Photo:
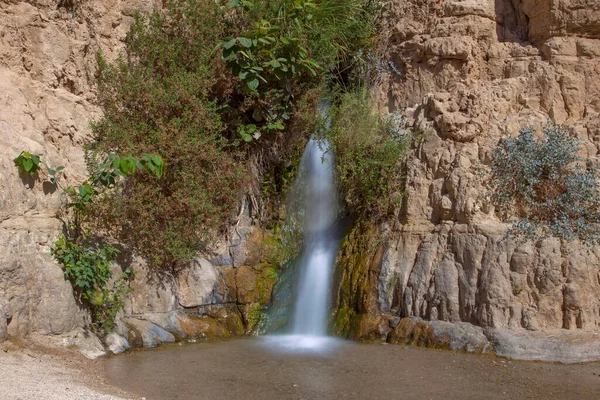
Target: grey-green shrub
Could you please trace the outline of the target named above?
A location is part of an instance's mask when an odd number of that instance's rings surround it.
[[[569,241],[580,240],[589,243],[599,242],[600,233],[597,225],[600,221],[600,194],[597,168],[592,162],[579,156],[580,143],[577,139],[570,137],[570,129],[549,122],[544,128],[542,136],[536,138],[534,129],[530,127],[521,130],[518,136],[507,138],[498,143],[491,157],[491,177],[493,200],[500,210],[513,211],[518,218],[509,232],[515,235],[534,240],[550,236],[558,237]]]

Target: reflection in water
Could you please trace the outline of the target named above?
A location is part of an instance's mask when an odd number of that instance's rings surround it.
[[[252,338],[178,346],[167,346],[153,350],[136,351],[106,359],[106,369],[109,382],[123,389],[151,400],[191,399],[216,400],[220,399],[269,400],[324,399],[328,400],[399,399],[519,399],[523,398],[544,399],[597,399],[597,389],[600,384],[600,364],[578,365],[566,365],[517,362],[440,350],[376,344],[369,345],[331,339],[323,344],[328,351],[322,352],[296,350],[289,352],[271,350],[267,342],[278,338]]]

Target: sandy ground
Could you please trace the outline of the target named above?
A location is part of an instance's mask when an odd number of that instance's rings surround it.
[[[74,350],[45,348],[32,343],[23,343],[5,342],[0,344],[0,400],[24,400],[28,399],[43,400],[97,399],[102,400],[110,400],[133,399],[124,392],[108,385],[104,379],[103,360],[94,361],[88,360]]]

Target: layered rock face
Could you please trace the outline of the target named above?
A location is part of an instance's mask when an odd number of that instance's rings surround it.
[[[63,181],[65,185],[80,183],[87,176],[83,145],[90,137],[90,123],[101,115],[95,99],[94,75],[96,67],[96,54],[101,50],[107,59],[114,60],[124,47],[124,40],[136,9],[148,12],[161,6],[161,0],[76,0],[72,1],[36,0],[30,1],[0,0],[0,342],[8,336],[23,337],[33,334],[56,335],[61,343],[78,346],[86,335],[80,332],[89,322],[89,314],[76,303],[71,286],[50,254],[50,247],[62,229],[62,222],[58,214],[64,201],[58,190],[37,180],[20,178],[12,160],[24,150],[41,154],[50,166],[65,166]],[[247,211],[242,213],[238,228],[232,231],[215,252],[193,262],[191,267],[177,276],[151,276],[140,261],[132,263],[138,274],[133,283],[134,291],[116,330],[122,337],[109,336],[107,345],[115,350],[128,348],[123,336],[138,345],[150,346],[184,337],[223,336],[244,332],[260,320],[260,303],[267,301],[272,282],[259,267],[260,255],[248,251],[248,242],[259,240]],[[90,354],[98,354],[97,342],[92,341]]]
[[[22,180],[11,160],[24,150],[42,154],[50,166],[65,165],[65,183],[81,183],[86,174],[82,145],[90,133],[89,122],[100,115],[94,101],[93,79],[96,53],[101,50],[111,58],[122,48],[122,42],[136,6],[153,7],[152,0],[146,2],[112,1],[58,2],[51,0],[30,1],[4,0],[0,2],[0,171],[0,311],[0,336],[4,324],[9,335],[24,336],[29,333],[58,334],[70,331],[84,324],[85,313],[81,312],[59,266],[51,259],[50,246],[61,229],[61,221],[56,217],[62,201],[56,189],[33,179]]]
[[[597,249],[550,239],[537,244],[517,242],[506,238],[507,225],[500,220],[489,200],[481,169],[495,144],[503,136],[516,134],[522,126],[540,127],[549,119],[571,127],[581,142],[583,156],[595,158],[600,148],[600,1],[475,0],[455,1],[397,0],[387,4],[384,12],[389,38],[390,74],[379,87],[379,103],[389,111],[402,110],[422,136],[408,156],[405,205],[394,225],[381,229],[386,240],[382,262],[376,267],[379,279],[373,291],[380,312],[401,316],[455,322],[467,322],[486,328],[539,330],[562,329],[598,330],[600,323],[600,253]]]

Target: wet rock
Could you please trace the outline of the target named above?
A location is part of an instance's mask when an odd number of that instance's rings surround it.
[[[134,318],[125,318],[124,322],[128,330],[128,341],[132,347],[155,347],[163,343],[172,343],[176,340],[173,335],[157,325],[147,321]]]
[[[244,335],[244,326],[242,316],[237,304],[220,304],[218,305],[214,305],[203,307],[199,314],[203,316],[207,316],[215,320],[232,335]]]
[[[201,339],[212,338],[227,337],[230,335],[228,330],[222,326],[214,319],[210,317],[198,317],[182,316],[179,320],[179,324],[184,333],[187,338]]]
[[[128,342],[126,338],[118,334],[114,333],[111,333],[106,336],[105,341],[107,347],[110,352],[114,354],[119,354],[128,350],[132,348],[131,347]]]
[[[257,281],[258,281],[256,272],[251,268],[247,266],[239,266],[236,271],[236,280],[238,303],[246,304],[260,301],[260,294],[257,287]]]
[[[350,335],[353,339],[365,342],[385,341],[391,330],[389,319],[383,316],[371,316],[366,314],[362,314],[352,318],[350,325],[351,327]]]

